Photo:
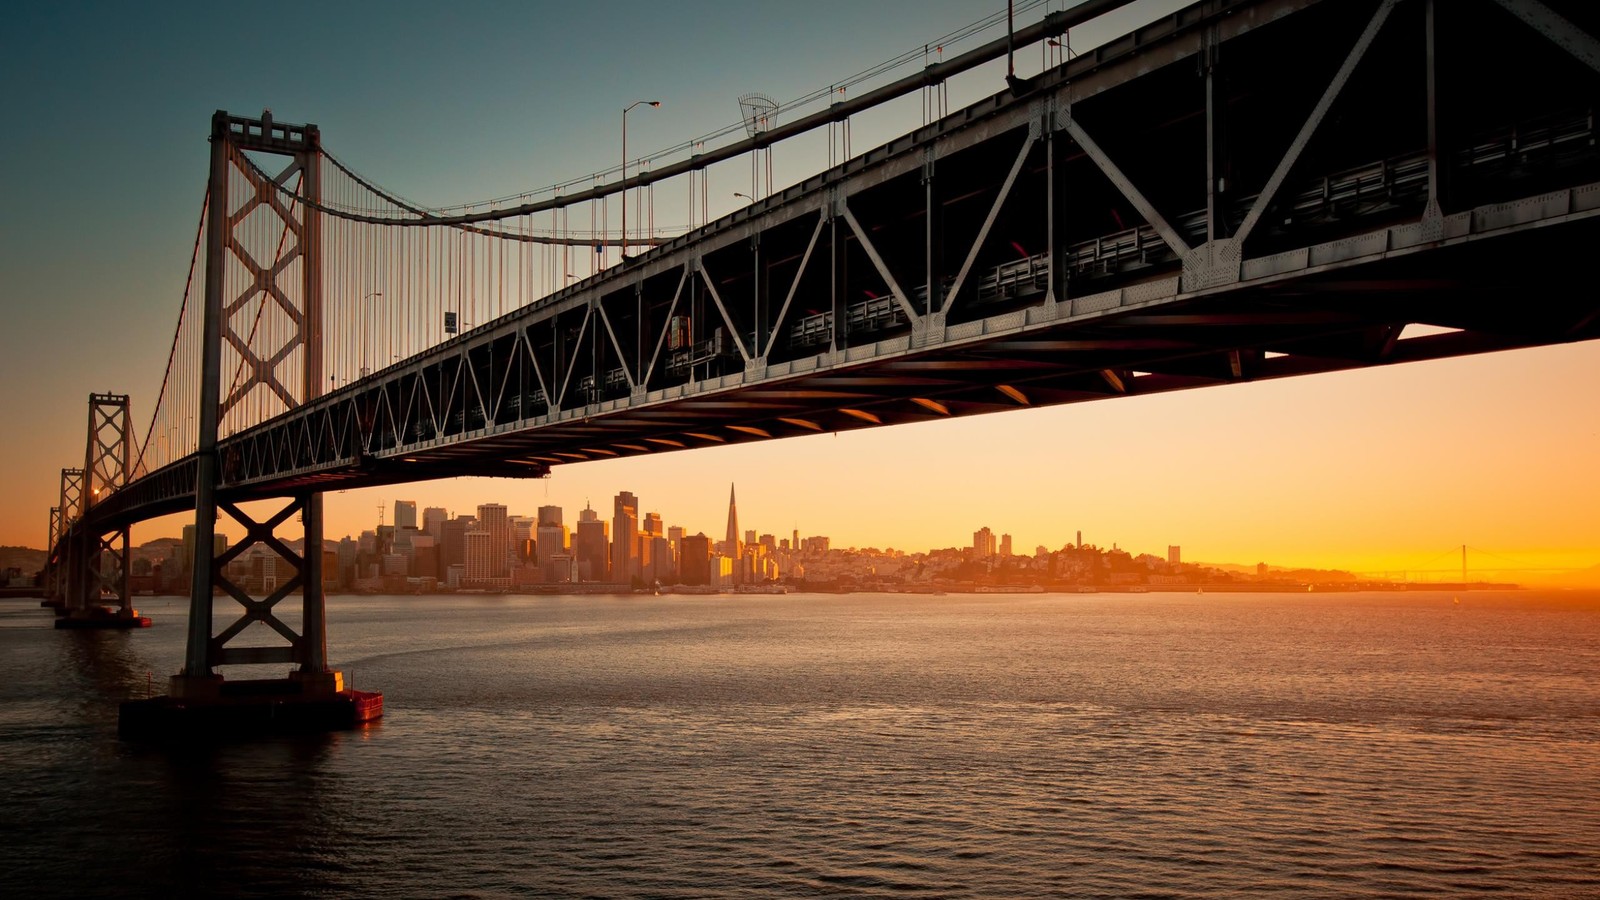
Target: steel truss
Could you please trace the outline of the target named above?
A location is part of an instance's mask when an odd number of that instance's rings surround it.
[[[564,291],[220,442],[218,490],[235,499],[467,474],[536,475],[571,462],[1426,359],[1600,337],[1585,249],[1600,232],[1600,168],[1594,110],[1600,103],[1595,17],[1581,4],[1509,0],[1215,0],[1190,7]],[[179,479],[152,486],[125,514],[187,501]],[[1504,42],[1515,84],[1478,62]],[[1416,323],[1439,332],[1413,339],[1404,330]]]
[[[74,579],[76,583],[68,599],[69,612],[83,616],[94,606],[115,606],[121,616],[133,615],[130,578],[129,527],[124,523],[111,523],[90,513],[97,504],[112,496],[129,482],[131,457],[129,397],[123,394],[90,394],[88,402],[88,424],[84,470],[79,495],[82,511],[75,537],[79,562]]]
[[[316,500],[311,494],[301,494],[264,520],[257,521],[232,503],[221,501],[219,507],[247,530],[245,536],[211,561],[211,583],[236,601],[243,611],[237,620],[210,638],[207,650],[213,665],[283,663],[302,665],[315,654],[309,645],[322,642],[321,593],[307,587],[321,582],[320,547],[314,559],[309,548],[307,555],[298,554],[275,536],[274,530],[295,515],[303,516]],[[257,545],[265,547],[293,569],[292,575],[276,584],[264,598],[255,599],[227,573],[227,566]],[[298,589],[305,600],[305,633],[297,633],[274,614],[276,605]],[[287,641],[286,645],[237,647],[228,645],[251,625],[260,622]]]
[[[289,411],[319,396],[322,382],[320,219],[301,204],[288,205],[278,187],[297,178],[299,195],[314,202],[320,199],[320,142],[317,127],[276,124],[268,113],[257,119],[235,117],[219,111],[213,117],[209,200],[199,449],[193,460],[196,562],[192,573],[189,630],[184,671],[173,680],[174,697],[215,691],[218,665],[292,662],[301,676],[338,678],[327,670],[324,630],[325,612],[322,577],[322,503],[320,495],[301,492],[282,512],[258,523],[227,499],[218,497],[217,439],[220,418],[258,387]],[[258,601],[225,574],[225,565],[256,544],[264,544],[296,570],[294,576]],[[294,327],[284,344],[264,358],[254,351],[249,335],[235,327],[241,311],[268,303],[286,315]],[[256,259],[240,231],[243,222],[265,207],[282,226],[274,259]],[[246,538],[214,557],[215,522],[220,508],[247,528]],[[230,647],[253,622],[261,622],[290,641],[286,647]],[[222,631],[213,633],[214,591],[219,588],[244,607],[243,616]],[[303,593],[303,633],[297,634],[272,613],[277,603],[297,588]],[[296,513],[304,530],[304,556],[290,552],[271,532]],[[222,346],[230,346],[242,364],[243,379],[224,396],[221,389]],[[272,180],[261,178],[244,153],[287,157],[287,166]],[[228,188],[235,172],[244,176],[252,191],[236,209]],[[245,288],[236,296],[224,297],[229,271],[236,267],[243,270]],[[298,354],[300,366],[287,383],[280,370]],[[284,284],[285,272],[299,272],[299,284]],[[167,477],[155,486],[170,489],[178,479]],[[203,552],[210,564],[197,562]]]
[[[81,550],[81,542],[72,539],[83,513],[84,470],[62,468],[60,472],[58,514],[55,520],[55,537],[47,563],[48,579],[55,587],[49,598],[65,606],[75,594],[75,589],[80,580],[77,576],[80,557],[74,552]]]

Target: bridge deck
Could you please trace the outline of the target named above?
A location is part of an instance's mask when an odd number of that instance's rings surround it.
[[[1600,225],[1600,157],[1593,111],[1600,96],[1595,11],[1580,3],[1550,4],[1569,19],[1558,43],[1490,0],[1444,5],[1435,22],[1423,1],[1207,0],[619,266],[220,443],[225,499],[463,475],[537,475],[564,463],[1157,392],[1600,337],[1590,253]],[[192,505],[193,458],[147,475],[96,509],[107,520],[139,519]]]

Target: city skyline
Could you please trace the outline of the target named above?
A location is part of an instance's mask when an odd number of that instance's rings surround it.
[[[623,27],[641,48],[583,91],[564,93],[527,87],[560,83],[610,49],[571,9],[500,10],[514,22],[494,43],[546,28],[573,35],[544,54],[465,52],[473,25],[419,5],[361,26],[387,29],[403,55],[307,46],[310,68],[283,67],[277,80],[224,73],[214,80],[178,77],[203,66],[202,49],[243,28],[239,11],[27,9],[7,44],[6,73],[38,88],[10,101],[33,135],[4,176],[7,195],[4,300],[16,318],[0,338],[0,420],[25,426],[34,439],[0,447],[0,544],[41,544],[59,470],[82,459],[82,403],[91,390],[129,391],[137,424],[156,394],[203,185],[206,121],[212,109],[273,110],[281,120],[319,123],[330,149],[401,193],[441,204],[506,193],[579,175],[617,154],[616,112],[646,91],[664,106],[629,121],[637,147],[659,147],[725,125],[737,114],[731,76],[784,100],[995,12],[992,3],[899,3],[823,4],[802,11],[701,4],[697,28],[651,28],[622,15]],[[556,468],[550,482],[438,482],[406,490],[422,505],[462,507],[492,491],[525,509],[547,500],[570,508],[623,482],[698,521],[717,522],[719,502],[700,488],[736,476],[747,481],[746,507],[776,509],[850,544],[958,546],[977,523],[1006,521],[1019,547],[1049,541],[1064,514],[1137,546],[1162,547],[1177,534],[1194,558],[1246,562],[1258,555],[1309,566],[1393,571],[1464,542],[1534,566],[1581,568],[1599,563],[1600,416],[1579,388],[1600,378],[1600,348],[1591,343],[1192,391]],[[856,154],[917,124],[916,97],[856,123]],[[55,148],[79,146],[82,109],[97,109],[107,130],[129,137],[96,165]],[[326,495],[329,532],[351,531],[393,488]],[[1079,47],[1182,5],[1144,2],[1072,35]],[[820,152],[806,144],[776,153],[778,186],[819,169]],[[716,172],[709,192],[713,216],[736,208],[747,166]],[[1000,89],[1000,72],[992,67],[952,87],[953,107]],[[754,23],[808,52],[786,53],[740,39]],[[178,530],[182,518],[137,526],[136,539]],[[465,60],[493,60],[492,77],[464,77]],[[84,321],[120,342],[84,345]],[[354,29],[360,12],[335,9],[332,23]]]
[[[1246,570],[1264,566],[1272,570],[1312,570],[1399,581],[1445,581],[1462,572],[1492,579],[1600,587],[1600,565],[1568,567],[1530,566],[1527,561],[1504,557],[1486,548],[1453,545],[1388,568],[1369,569],[1336,565],[1313,565],[1248,553],[1235,558],[1198,557],[1183,551],[1183,543],[1138,544],[1110,535],[1074,526],[1036,541],[1020,541],[1006,530],[985,525],[950,543],[922,545],[836,541],[828,529],[781,528],[768,525],[735,533],[738,521],[734,500],[737,484],[730,485],[726,534],[700,523],[685,525],[672,514],[638,505],[635,535],[646,538],[655,535],[669,541],[675,554],[683,538],[702,538],[713,554],[733,539],[742,546],[767,538],[785,550],[811,544],[840,551],[918,556],[971,550],[977,558],[1026,558],[1044,550],[1053,553],[1084,547],[1162,559],[1175,566],[1179,563]],[[384,528],[397,535],[407,518],[401,509],[410,509],[412,527],[424,535],[430,532],[429,519],[437,513],[444,529],[460,524],[471,530],[486,507],[495,509],[507,520],[501,536],[516,539],[520,522],[528,539],[543,547],[549,538],[557,538],[565,551],[577,554],[578,524],[586,519],[603,528],[601,540],[612,566],[618,541],[615,516],[602,516],[587,497],[575,518],[567,519],[568,507],[542,502],[532,516],[519,507],[491,500],[468,501],[462,508],[425,507],[420,523],[414,517],[419,502],[401,497],[373,510],[371,523],[345,533],[327,531],[327,547],[371,538]],[[135,547],[180,540],[176,533],[146,536],[135,541]],[[640,499],[632,490],[619,490],[612,497],[614,506],[626,499],[636,505]],[[601,578],[584,569],[580,581],[617,581],[614,570]],[[299,538],[287,524],[281,538],[297,546]],[[183,524],[178,516],[161,521],[177,521],[186,541],[191,524]],[[441,560],[439,576],[443,585],[445,562]],[[1470,567],[1460,554],[1470,550]]]

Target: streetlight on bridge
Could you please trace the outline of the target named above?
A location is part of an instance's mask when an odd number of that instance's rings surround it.
[[[621,220],[621,235],[619,259],[619,266],[626,262],[627,255],[627,168],[626,133],[627,114],[634,108],[643,105],[658,109],[661,105],[660,101],[654,101],[636,100],[622,110],[622,158],[621,179],[622,183],[621,200],[622,215]]]
[[[361,345],[361,364],[358,378],[365,378],[371,371],[367,363],[367,347],[368,329],[363,327]],[[380,298],[384,295],[380,290],[364,295],[358,305],[358,311],[364,319],[367,308],[367,301],[374,298]],[[376,332],[372,336],[374,344],[376,344]],[[376,318],[376,312],[374,308],[374,318]]]

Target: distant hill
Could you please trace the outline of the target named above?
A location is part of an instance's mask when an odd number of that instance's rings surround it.
[[[44,566],[47,556],[46,551],[17,546],[0,546],[0,570],[15,567],[30,575],[38,571]]]
[[[1583,569],[1578,569],[1555,573],[1534,575],[1525,579],[1529,584],[1552,587],[1577,588],[1600,588],[1600,564]]]
[[[1328,570],[1305,568],[1289,568],[1270,565],[1266,566],[1268,576],[1273,579],[1289,581],[1328,583],[1353,581],[1358,580],[1353,573],[1342,570]],[[1228,563],[1195,562],[1197,566],[1215,569],[1232,574],[1253,577],[1257,575],[1257,567]]]

